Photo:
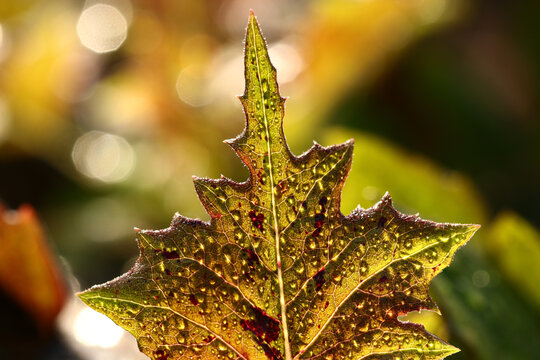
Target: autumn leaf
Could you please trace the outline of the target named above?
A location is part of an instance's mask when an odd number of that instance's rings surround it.
[[[22,206],[18,211],[8,211],[0,205],[0,287],[9,295],[26,311],[32,316],[41,331],[47,332],[53,329],[55,320],[66,300],[66,288],[58,266],[53,255],[49,249],[42,227],[33,209],[29,206]]]
[[[210,222],[188,219],[176,213],[169,229],[136,231],[141,255],[133,268],[123,276],[79,294],[80,298],[91,307],[105,314],[136,336],[141,351],[154,359],[419,359],[440,359],[458,350],[423,330],[423,326],[399,321],[398,316],[419,309],[438,310],[428,293],[429,281],[451,262],[454,252],[468,240],[477,229],[475,225],[440,224],[401,214],[394,209],[388,194],[371,209],[358,208],[346,217],[340,213],[340,193],[352,163],[353,141],[327,148],[317,144],[298,158],[290,153],[282,129],[285,101],[279,94],[275,71],[268,56],[266,45],[253,13],[249,20],[245,42],[245,93],[240,98],[246,114],[246,129],[236,139],[226,141],[249,169],[249,179],[241,184],[228,179],[193,178],[200,199],[211,218]]]

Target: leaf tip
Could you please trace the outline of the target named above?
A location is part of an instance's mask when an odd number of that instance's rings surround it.
[[[481,225],[477,224],[464,224],[462,225],[458,224],[456,225],[460,226],[461,230],[462,233],[467,235],[467,242],[481,227]]]
[[[447,351],[446,356],[449,356],[453,354],[457,353],[461,351],[460,349],[451,345],[448,345],[448,347]]]
[[[379,202],[375,205],[375,208],[379,208],[385,206],[392,206],[393,202],[392,198],[389,192],[387,190]]]
[[[467,242],[481,227],[481,225],[477,224],[469,224],[464,226],[466,226],[466,228],[465,232],[469,234],[467,237]]]
[[[98,295],[97,291],[95,290],[96,286],[90,288],[80,292],[75,293],[75,297],[76,296],[86,305],[92,309],[108,316],[108,315],[104,313],[103,308],[99,303],[101,300]]]
[[[89,291],[90,289],[82,291],[80,291],[75,293],[75,297],[76,296],[82,301],[86,304],[89,305],[90,300],[91,298],[89,295]]]
[[[223,140],[223,144],[224,143],[228,145],[234,150],[236,151],[238,147],[237,140],[238,142],[237,138],[233,138],[235,139],[229,139]]]
[[[250,9],[249,12],[250,12],[249,17],[248,26],[252,25],[253,24],[257,25],[258,28],[257,16],[256,18],[256,16],[253,9]]]
[[[252,27],[255,32],[255,37],[260,37],[264,39],[259,24],[257,20],[257,16],[255,15],[253,10],[251,9],[246,33],[250,31],[248,30]]]

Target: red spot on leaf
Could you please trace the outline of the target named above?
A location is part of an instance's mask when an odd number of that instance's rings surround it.
[[[252,266],[258,263],[259,261],[259,259],[255,251],[247,248],[243,248],[242,251],[243,252],[247,255],[247,259],[250,266]]]
[[[326,205],[328,200],[326,197],[322,197],[319,201],[319,205],[321,206],[321,211],[315,214],[314,217],[314,223],[315,229],[312,233],[312,236],[316,237],[319,236],[322,231],[322,229],[324,222],[326,218],[325,214],[326,212]]]
[[[262,310],[254,306],[254,320],[246,320],[242,319],[240,323],[244,330],[248,330],[252,332],[256,337],[265,341],[269,343],[276,340],[278,337],[280,332],[280,328],[279,321],[269,316]]]
[[[260,230],[264,229],[263,228],[264,220],[264,214],[260,213],[257,213],[253,210],[251,210],[248,214],[251,220],[253,225]]]
[[[325,270],[323,267],[322,269],[317,272],[313,277],[314,282],[315,280],[316,291],[318,292],[322,287],[326,281],[324,278]]]
[[[322,227],[323,224],[325,219],[325,215],[321,213],[316,213],[314,217],[315,223],[315,227],[318,228]]]
[[[262,172],[260,169],[257,173],[257,177],[260,184],[263,185],[265,184],[264,179],[262,173]]]
[[[163,350],[157,350],[154,354],[156,360],[164,360],[168,359],[168,354]]]
[[[253,333],[255,341],[261,346],[269,360],[282,360],[283,356],[277,348],[270,345],[270,343],[274,341],[279,337],[280,329],[279,321],[269,316],[261,309],[254,307],[254,320],[246,320],[242,319],[240,323],[243,329]]]
[[[212,342],[215,338],[215,336],[212,336],[210,335],[206,338],[202,340],[207,343],[208,343]]]
[[[281,360],[284,358],[283,357],[279,350],[275,347],[270,347],[268,344],[264,343],[260,343],[257,341],[264,351],[269,360]]]
[[[161,256],[166,259],[179,259],[180,257],[177,251],[170,251],[164,250],[160,252]]]
[[[199,304],[198,300],[196,299],[195,295],[191,294],[189,297],[189,300],[193,305],[198,306]]]

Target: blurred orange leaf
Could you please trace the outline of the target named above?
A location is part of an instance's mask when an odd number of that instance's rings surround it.
[[[46,241],[45,235],[34,210],[29,206],[21,206],[18,211],[11,211],[4,209],[0,204],[0,286],[25,310],[32,315],[38,325],[43,329],[48,329],[52,326],[57,315],[65,302],[66,290],[60,272]]]

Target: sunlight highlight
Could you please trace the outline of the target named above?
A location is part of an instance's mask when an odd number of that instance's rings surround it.
[[[127,37],[128,24],[125,17],[116,7],[106,4],[96,4],[83,10],[77,24],[77,33],[82,44],[87,48],[97,53],[104,53],[116,50],[120,47]]]
[[[75,337],[78,341],[88,346],[95,346],[105,348],[111,348],[118,344],[123,334],[123,330],[107,317],[89,308],[85,308],[79,312],[74,323],[73,330]]]
[[[420,11],[420,15],[423,21],[427,24],[434,23],[440,20],[440,19],[444,14],[446,10],[448,5],[446,0],[424,0],[419,10]]]
[[[269,50],[270,57],[275,68],[278,69],[277,74],[278,80],[281,85],[292,81],[300,74],[304,67],[304,62],[298,51],[294,47],[283,42],[282,42],[270,47]]]
[[[7,102],[4,98],[0,96],[0,143],[9,136],[11,124],[11,120]]]
[[[72,159],[78,171],[88,177],[110,183],[119,182],[125,180],[132,172],[135,166],[136,159],[134,150],[128,142],[122,137],[98,131],[91,131],[78,138],[74,146],[72,153]]]
[[[2,24],[0,22],[0,61],[1,61],[5,58],[9,51],[10,45],[6,35],[6,33]]]
[[[207,73],[205,67],[193,65],[188,67],[187,67],[181,71],[177,79],[176,88],[179,98],[185,103],[194,107],[200,107],[208,104],[212,101],[206,92],[207,78]]]

